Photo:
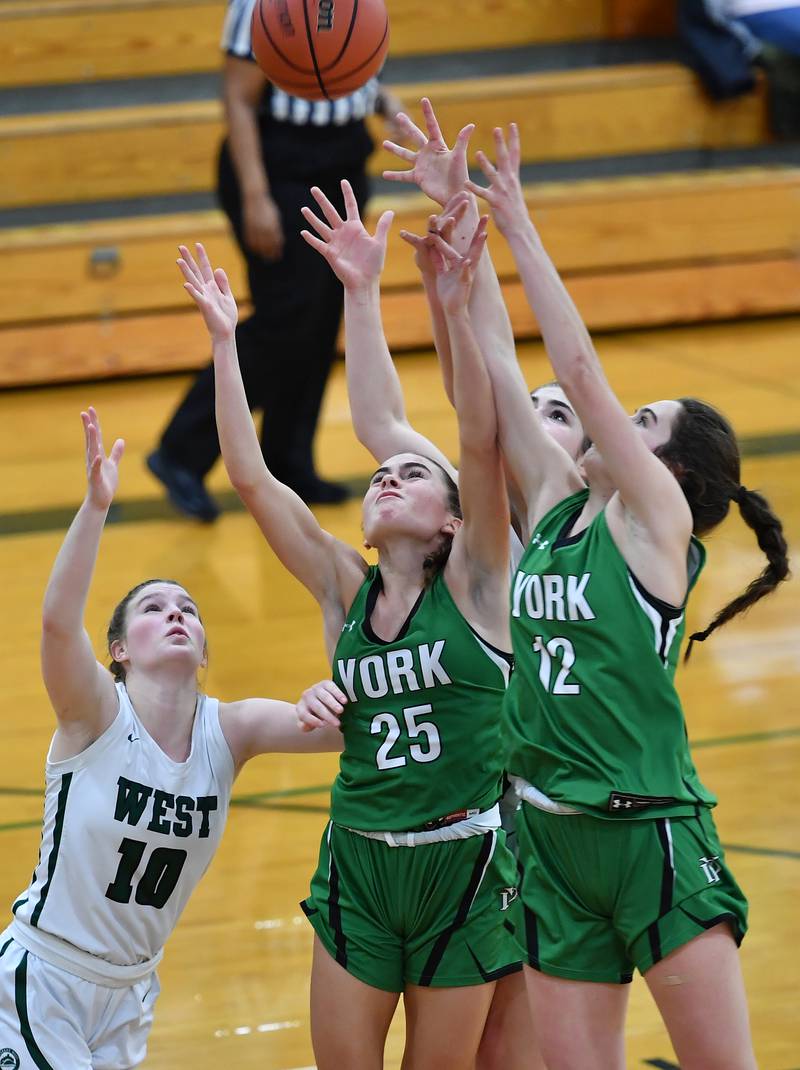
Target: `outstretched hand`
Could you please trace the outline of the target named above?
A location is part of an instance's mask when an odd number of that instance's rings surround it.
[[[301,731],[309,732],[326,725],[338,727],[340,723],[340,718],[348,699],[332,680],[324,680],[306,689],[296,705],[296,714]]]
[[[436,284],[438,297],[446,313],[453,314],[467,308],[475,270],[486,240],[488,216],[481,216],[466,251],[463,255],[456,251],[441,233],[432,235],[434,264],[437,272]],[[453,219],[448,221],[446,235],[451,235]]]
[[[319,187],[311,187],[311,193],[325,217],[326,223],[306,205],[301,210],[304,219],[316,232],[318,237],[307,230],[301,231],[302,238],[323,256],[346,289],[353,290],[368,288],[379,279],[385,260],[388,232],[394,216],[393,211],[385,211],[379,218],[374,236],[369,235],[361,220],[356,199],[348,180],[342,180],[341,185],[347,217],[343,220],[336,208]]]
[[[501,128],[494,129],[496,164],[492,164],[480,149],[476,158],[490,184],[487,189],[467,179],[465,188],[486,200],[490,207],[494,221],[501,233],[507,236],[512,229],[529,218],[519,174],[521,153],[518,126],[514,123],[510,123],[508,143]]]
[[[194,300],[200,310],[209,333],[213,340],[221,341],[233,338],[238,317],[237,305],[232,293],[228,279],[223,269],[212,269],[208,256],[202,244],[196,242],[197,263],[186,246],[179,246],[180,256],[177,263],[185,279],[184,288]]]
[[[431,214],[428,219],[428,227],[426,235],[418,235],[406,230],[400,230],[400,237],[415,249],[415,263],[424,279],[435,282],[437,274],[435,259],[435,235],[442,235],[449,243],[452,233],[453,227],[463,216],[471,199],[468,193],[461,191],[449,200],[440,214]]]
[[[383,142],[383,148],[412,165],[409,170],[383,171],[383,177],[389,180],[417,184],[422,191],[433,200],[444,206],[453,195],[463,189],[468,178],[467,157],[467,146],[475,124],[469,124],[460,130],[452,150],[445,142],[429,98],[423,98],[421,103],[428,136],[403,112],[397,114],[395,121],[403,130],[406,137],[416,148],[412,149],[388,140]]]
[[[87,411],[81,412],[81,418],[84,430],[86,454],[87,482],[87,498],[95,507],[108,509],[113,500],[119,482],[119,463],[124,451],[125,441],[117,438],[108,457],[105,453],[99,419],[94,408],[90,406]]]

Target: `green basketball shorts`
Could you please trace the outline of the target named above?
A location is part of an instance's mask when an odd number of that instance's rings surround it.
[[[728,922],[738,945],[747,929],[747,901],[727,866],[710,811],[701,808],[699,816],[611,821],[583,814],[565,815],[546,813],[524,802],[518,814],[518,840],[521,869],[520,895],[523,907],[523,943],[528,964],[546,974],[577,980],[618,983],[631,982],[634,966],[643,974],[663,958],[719,922]]]
[[[457,987],[487,983],[521,968],[522,951],[517,941],[520,917],[516,864],[506,845],[503,830],[492,830],[466,839],[395,848],[380,840],[370,839],[330,822],[323,836],[318,867],[312,879],[310,895],[301,906],[329,954],[354,977],[376,988],[401,993],[407,985]]]

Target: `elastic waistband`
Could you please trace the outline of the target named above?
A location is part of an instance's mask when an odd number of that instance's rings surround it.
[[[341,827],[360,836],[370,839],[383,841],[392,847],[414,847],[434,843],[465,839],[500,828],[500,813],[499,804],[495,804],[491,809],[481,812],[475,811],[463,819],[458,819],[458,815],[448,815],[457,819],[448,824],[442,824],[437,827],[403,832],[390,832],[354,829],[346,826]]]
[[[575,815],[583,812],[578,809],[551,799],[533,785],[520,777],[511,775],[509,779],[520,799],[539,809],[550,813],[562,815]]]
[[[7,931],[13,939],[28,951],[54,966],[92,983],[111,988],[125,988],[146,978],[155,970],[163,955],[163,949],[153,958],[141,963],[125,966],[110,963],[70,944],[53,935],[14,919]]]

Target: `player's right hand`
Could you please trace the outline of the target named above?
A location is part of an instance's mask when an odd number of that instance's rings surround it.
[[[298,722],[302,731],[309,732],[325,725],[340,727],[340,718],[348,699],[333,681],[324,680],[305,690],[296,706]]]

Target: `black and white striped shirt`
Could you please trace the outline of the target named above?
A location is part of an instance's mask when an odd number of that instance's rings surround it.
[[[275,86],[271,90],[267,103],[272,118],[278,122],[289,123],[299,126],[342,126],[354,121],[363,119],[374,112],[379,89],[377,78],[372,78],[362,88],[351,94],[334,100],[311,101],[291,95]],[[251,22],[256,0],[229,0],[222,36],[221,47],[227,54],[240,58],[254,60],[251,45]]]

